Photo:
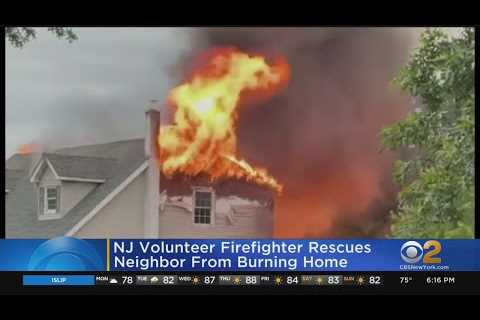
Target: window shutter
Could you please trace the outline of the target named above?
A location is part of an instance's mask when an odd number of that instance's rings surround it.
[[[56,204],[57,204],[56,208],[56,212],[59,213],[60,211],[60,193],[61,187],[59,186],[56,187],[57,199]]]
[[[45,211],[44,209],[45,189],[46,188],[40,187],[39,190],[39,215],[43,215]]]

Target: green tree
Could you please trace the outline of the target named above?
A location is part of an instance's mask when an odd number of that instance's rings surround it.
[[[5,35],[10,44],[17,48],[21,48],[28,42],[36,37],[37,31],[32,27],[5,27]],[[78,39],[77,35],[73,32],[71,28],[63,27],[48,27],[47,30],[52,33],[57,37],[61,39],[65,39],[69,42],[73,42],[74,40]]]
[[[445,238],[473,238],[474,232],[474,28],[464,28],[460,37],[450,37],[439,29],[426,30],[422,35],[419,46],[394,82],[411,95],[420,101],[421,107],[414,112],[409,113],[406,119],[383,129],[381,133],[382,144],[389,150],[409,150],[408,159],[398,160],[395,164],[393,177],[400,188],[397,210],[393,214],[392,237]]]

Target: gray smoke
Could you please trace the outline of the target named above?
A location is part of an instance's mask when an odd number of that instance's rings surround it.
[[[363,235],[369,237],[384,236],[388,229],[389,211],[395,204],[395,188],[391,181],[391,168],[395,155],[379,152],[380,144],[378,135],[382,127],[403,118],[409,106],[409,98],[401,95],[398,88],[391,85],[391,81],[408,58],[409,51],[415,46],[420,29],[346,28],[206,28],[195,31],[193,51],[183,56],[178,65],[180,71],[189,71],[189,61],[201,51],[214,46],[234,46],[246,51],[261,52],[270,55],[283,54],[292,67],[292,79],[287,89],[269,102],[253,108],[245,108],[240,111],[238,131],[240,152],[251,162],[266,167],[285,187],[285,194],[277,200],[276,236],[301,237],[343,237]]]

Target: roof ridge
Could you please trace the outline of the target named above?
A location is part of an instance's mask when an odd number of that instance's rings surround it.
[[[57,152],[63,150],[67,150],[85,147],[101,146],[104,145],[120,143],[137,141],[139,140],[143,140],[146,138],[141,137],[139,138],[127,139],[115,141],[98,143],[87,144],[83,145],[69,146],[57,148],[56,151],[52,151],[55,152]]]
[[[53,155],[66,157],[73,158],[81,158],[99,160],[111,160],[118,161],[118,159],[117,158],[109,157],[88,156],[79,155],[75,155],[65,154],[54,152],[50,152],[48,153],[44,153],[42,154],[46,156]]]
[[[31,156],[32,154],[33,153],[24,154],[16,152],[17,153],[13,153],[10,157],[5,159],[5,161],[7,161],[13,158],[14,157],[27,158]]]

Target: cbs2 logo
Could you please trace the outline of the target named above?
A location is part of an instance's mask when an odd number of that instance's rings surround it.
[[[408,263],[418,263],[421,259],[424,264],[436,264],[441,263],[441,258],[436,256],[442,251],[442,247],[439,241],[433,240],[427,240],[422,247],[418,242],[414,241],[410,241],[406,242],[402,245],[400,253],[403,260]]]

